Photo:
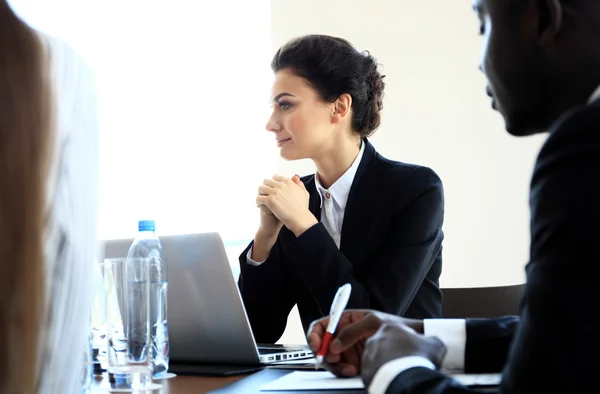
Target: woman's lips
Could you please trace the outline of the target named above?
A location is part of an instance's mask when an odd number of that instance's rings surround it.
[[[291,140],[291,138],[287,138],[285,139],[277,140],[277,146],[280,147],[287,142]]]

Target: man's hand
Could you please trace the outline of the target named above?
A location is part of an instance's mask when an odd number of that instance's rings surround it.
[[[362,356],[366,340],[374,334],[384,324],[394,324],[405,325],[418,332],[423,332],[423,324],[421,320],[406,319],[397,316],[369,310],[347,310],[342,315],[337,327],[335,335],[326,354],[324,367],[338,376],[352,377],[360,374]],[[312,351],[316,354],[320,347],[329,322],[329,317],[325,317],[312,323],[308,335],[308,343]]]
[[[390,361],[401,358],[411,356],[420,356],[429,360],[438,368],[440,367],[447,351],[446,346],[436,337],[428,337],[416,332],[411,328],[403,324],[392,324],[383,324],[376,333],[367,340],[362,358],[362,369],[361,374],[366,388],[369,387],[377,371],[385,364]]]

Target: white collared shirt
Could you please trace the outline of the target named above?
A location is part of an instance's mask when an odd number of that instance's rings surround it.
[[[350,167],[336,182],[327,189],[323,187],[319,181],[319,176],[315,173],[315,183],[321,202],[320,206],[321,210],[321,216],[320,221],[334,241],[338,248],[340,247],[342,225],[346,206],[351,187],[364,153],[365,144],[361,143],[360,151]],[[247,254],[247,263],[257,266],[263,262],[257,262],[251,259],[252,253],[252,247]]]
[[[447,352],[442,364],[442,369],[447,371],[458,372],[464,372],[464,363],[466,343],[467,338],[466,331],[466,319],[424,319],[424,336],[436,336],[447,346]],[[411,356],[390,361],[382,366],[376,374],[369,388],[369,394],[383,394],[392,382],[399,374],[408,369],[415,367],[425,367],[434,369],[433,364],[425,358],[417,356]],[[588,105],[594,101],[600,99],[600,87],[599,85],[588,100]]]
[[[320,197],[321,202],[320,206],[321,210],[321,221],[339,249],[341,238],[341,233],[345,210],[348,198],[353,181],[364,152],[364,142],[359,152],[352,165],[336,182],[327,189],[322,186],[319,180],[319,175],[315,173],[315,179],[316,187]]]

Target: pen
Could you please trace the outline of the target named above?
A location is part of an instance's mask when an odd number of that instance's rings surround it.
[[[347,283],[339,288],[332,303],[330,313],[330,319],[320,348],[317,353],[316,360],[315,369],[319,369],[323,361],[342,314],[346,307],[351,293],[351,284]]]

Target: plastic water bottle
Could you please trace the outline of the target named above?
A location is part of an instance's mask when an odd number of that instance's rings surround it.
[[[130,248],[128,255],[129,258],[144,257],[152,258],[151,275],[150,316],[151,325],[151,338],[152,344],[150,357],[153,364],[153,377],[159,377],[165,374],[169,367],[169,343],[167,317],[167,290],[168,282],[166,262],[162,253],[162,247],[160,241],[155,233],[155,221],[151,220],[139,221],[138,226],[139,233]]]

